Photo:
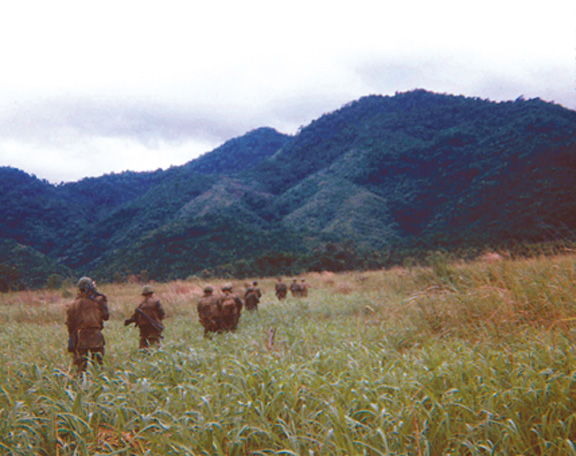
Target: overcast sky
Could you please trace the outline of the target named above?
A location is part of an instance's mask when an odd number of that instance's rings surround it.
[[[270,126],[288,135],[327,112],[368,94],[388,95],[417,88],[500,101],[538,97],[576,110],[576,1],[572,0],[346,0],[165,0],[151,1],[17,0],[0,5],[0,165],[15,167],[55,183],[127,170],[142,171],[179,165],[257,127]]]

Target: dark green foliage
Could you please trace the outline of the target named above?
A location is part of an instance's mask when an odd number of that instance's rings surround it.
[[[62,189],[68,200],[77,201],[79,205],[84,205],[89,206],[91,210],[102,211],[127,203],[137,198],[148,190],[153,186],[161,182],[164,174],[161,170],[153,172],[147,172],[139,173],[127,171],[119,174],[110,174],[97,178],[85,178],[78,182],[68,183],[61,185]]]
[[[289,141],[290,137],[279,133],[273,129],[269,128],[261,128],[245,134],[241,137],[233,139],[211,152],[207,153],[185,165],[188,168],[200,173],[207,174],[236,174],[249,169],[275,154]]]
[[[227,214],[219,214],[208,218],[204,217],[184,219],[149,233],[135,242],[104,259],[96,269],[96,276],[111,279],[119,272],[125,277],[137,273],[145,268],[148,274],[156,280],[170,280],[195,275],[206,274],[206,270],[217,271],[219,275],[234,276],[240,268],[239,263],[232,267],[226,264],[233,260],[242,259],[250,264],[259,256],[263,247],[275,251],[289,248],[295,256],[303,251],[303,247],[296,236],[284,231],[265,230],[239,222],[237,218]],[[252,275],[247,270],[238,276]]]
[[[312,122],[292,138],[267,128],[252,131],[183,166],[147,173],[124,172],[57,186],[11,168],[0,168],[0,236],[30,247],[80,273],[88,273],[110,280],[146,272],[152,280],[166,280],[197,275],[255,276],[297,274],[303,271],[367,269],[426,260],[430,252],[445,251],[471,257],[486,248],[503,248],[525,252],[528,245],[575,241],[576,227],[576,112],[537,99],[500,103],[417,90],[392,96],[369,96],[353,102]],[[1,272],[8,282],[20,283],[19,269],[6,262]],[[54,272],[42,275],[46,281]]]
[[[12,240],[2,240],[0,243],[0,291],[18,290],[28,288],[38,288],[48,284],[54,288],[59,287],[63,280],[71,275],[70,270],[66,267],[58,264],[53,260],[47,257],[29,246],[22,245]]]
[[[83,216],[84,210],[62,196],[58,188],[16,169],[3,166],[0,170],[0,239],[12,239],[22,244],[31,246],[44,253],[48,253],[66,237],[66,227],[62,222],[69,219],[76,212]]]

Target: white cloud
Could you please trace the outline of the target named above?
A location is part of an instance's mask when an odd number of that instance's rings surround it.
[[[201,154],[214,148],[217,144],[193,140],[176,144],[160,141],[152,146],[126,138],[111,138],[85,137],[80,141],[74,142],[72,146],[57,147],[52,144],[40,146],[20,141],[0,141],[0,153],[3,165],[18,168],[54,183],[74,181],[84,177],[95,177],[112,172],[133,171],[150,171],[160,168],[165,169],[171,166],[180,165]]]

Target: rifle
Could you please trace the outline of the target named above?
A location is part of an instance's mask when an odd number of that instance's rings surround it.
[[[162,324],[153,320],[144,312],[139,308],[136,308],[136,312],[138,312],[143,316],[146,318],[146,319],[151,325],[154,328],[158,331],[162,331],[164,328]]]
[[[90,292],[90,293],[88,296],[90,300],[96,301],[96,298],[99,297],[103,297],[106,302],[107,302],[107,297],[104,295],[94,290]]]

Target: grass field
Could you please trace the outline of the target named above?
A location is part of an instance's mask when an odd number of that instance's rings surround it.
[[[264,295],[258,313],[243,313],[238,331],[205,339],[196,315],[197,292],[205,284],[197,279],[154,285],[168,313],[163,347],[148,354],[137,351],[138,330],[121,324],[139,301],[139,284],[104,285],[99,290],[107,295],[112,316],[104,331],[107,342],[104,367],[91,366],[85,378],[75,377],[66,348],[64,305],[72,299],[73,290],[8,293],[0,296],[0,455],[557,455],[576,455],[576,256],[562,256],[492,262],[452,263],[439,256],[431,267],[341,274],[310,274],[305,277],[312,287],[308,298],[278,302],[272,294],[274,279],[259,279]]]

